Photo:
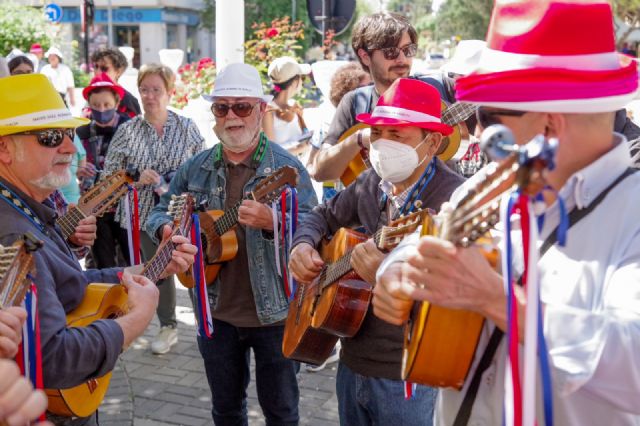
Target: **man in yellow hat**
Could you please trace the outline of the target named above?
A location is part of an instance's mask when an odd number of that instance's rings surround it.
[[[158,290],[150,280],[138,274],[141,266],[123,269],[82,270],[63,239],[55,222],[56,216],[47,198],[53,191],[69,182],[71,178],[69,168],[75,149],[73,142],[74,129],[88,120],[73,118],[50,82],[42,75],[33,74],[0,78],[0,243],[8,246],[28,231],[44,242],[44,247],[34,253],[37,272],[34,279],[38,292],[38,308],[42,357],[42,374],[45,388],[66,389],[103,375],[112,370],[121,351],[143,332],[153,317],[158,299]],[[129,312],[116,319],[99,320],[86,327],[68,329],[65,315],[79,305],[83,298],[87,284],[91,282],[117,283],[121,281],[128,291]],[[174,236],[172,240],[177,247],[172,254],[171,262],[164,271],[164,276],[185,270],[191,265],[196,249],[185,237]],[[74,420],[73,424],[97,425],[95,413],[86,419]],[[70,424],[69,419],[49,415],[56,424]],[[166,226],[164,235],[168,236],[170,229]],[[118,272],[124,272],[120,281]]]

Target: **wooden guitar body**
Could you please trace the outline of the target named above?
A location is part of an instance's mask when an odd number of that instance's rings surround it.
[[[344,276],[324,288],[321,293],[311,323],[314,328],[318,328],[341,337],[352,337],[358,331],[367,312],[372,293],[372,286],[360,278],[352,269]],[[347,228],[340,228],[331,240],[323,245],[321,256],[326,263],[331,263],[336,261],[358,244],[367,241],[367,236]]]
[[[311,323],[319,294],[319,279],[310,284],[299,283],[294,298],[289,305],[288,315],[286,321],[282,347],[283,353],[287,358],[314,364],[321,364],[327,359],[338,340],[338,337],[312,327]]]
[[[362,156],[359,152],[349,163],[340,178],[340,179],[345,187],[354,181],[361,173],[367,169],[367,167]],[[366,124],[362,123],[358,123],[350,128],[339,138],[338,143],[342,142],[358,131],[370,127]]]
[[[67,315],[67,327],[85,327],[97,320],[108,318],[116,318],[123,315],[128,311],[127,294],[124,286],[117,284],[98,284],[90,284],[87,288],[85,297],[80,305]],[[66,389],[45,389],[49,401],[48,410],[58,415],[84,417],[89,416],[98,409],[108,389],[112,373],[110,372],[102,377],[91,379],[84,383],[75,387]]]
[[[205,253],[205,278],[207,285],[213,283],[222,267],[222,263],[231,260],[236,256],[238,249],[238,244],[235,229],[231,229],[223,234],[222,236],[218,236],[215,228],[215,221],[224,215],[224,211],[220,210],[210,210],[198,214],[200,222],[202,242]],[[193,288],[195,285],[192,266],[184,273],[177,274],[178,278],[182,285],[188,288]]]

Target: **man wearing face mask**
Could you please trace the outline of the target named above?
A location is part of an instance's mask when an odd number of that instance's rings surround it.
[[[99,179],[112,138],[121,123],[129,122],[129,116],[125,113],[117,112],[117,108],[125,93],[123,88],[112,81],[106,73],[101,73],[92,79],[89,85],[83,91],[83,96],[88,103],[91,113],[91,123],[77,128],[77,135],[81,140],[87,155],[86,167],[78,167],[77,175],[81,182],[81,188],[84,192],[93,185]],[[129,258],[128,241],[126,232],[115,219],[115,211],[110,211],[97,219],[97,237],[92,248],[92,258],[97,268],[103,268],[119,266],[123,262],[117,260],[117,246],[125,259]]]
[[[371,144],[370,157],[373,170],[364,171],[356,181],[326,203],[317,207],[301,221],[294,238],[290,264],[291,273],[300,283],[309,283],[316,278],[324,264],[317,250],[323,238],[332,236],[341,227],[363,227],[368,235],[372,235],[391,220],[424,208],[437,209],[464,180],[435,156],[445,136],[452,132],[452,128],[441,122],[439,93],[435,88],[419,80],[402,78],[395,81],[380,98],[372,112],[358,115],[358,121],[371,125]],[[397,424],[412,425],[431,424],[435,394],[434,389],[418,386],[411,400],[405,401],[401,371],[403,332],[401,327],[388,324],[376,318],[370,309],[355,337],[342,339],[342,348],[336,384],[341,425]],[[375,285],[375,273],[385,255],[371,239],[354,247],[351,258],[351,265],[357,274],[371,285]]]
[[[301,217],[318,203],[309,176],[304,167],[293,155],[269,140],[261,131],[262,120],[271,97],[264,95],[259,72],[248,64],[234,63],[219,71],[212,95],[203,97],[213,103],[211,109],[215,119],[214,130],[221,143],[192,157],[178,169],[168,191],[153,209],[146,223],[146,232],[154,238],[169,218],[166,214],[171,195],[189,191],[195,198],[197,205],[202,205],[208,210],[228,210],[242,200],[237,212],[238,224],[234,227],[239,250],[234,258],[223,263],[218,275],[208,288],[214,332],[213,338],[198,336],[198,342],[212,394],[212,415],[215,424],[247,424],[246,390],[250,380],[249,356],[252,349],[255,356],[257,394],[267,424],[295,425],[299,422],[298,407],[297,362],[284,358],[281,349],[288,306],[283,279],[276,269],[276,236],[283,229],[282,212],[277,210],[275,218],[271,206],[246,198],[256,185],[283,166],[296,167],[299,176],[297,187],[298,211]]]

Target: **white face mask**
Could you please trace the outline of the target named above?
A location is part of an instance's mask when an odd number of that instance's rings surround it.
[[[393,183],[398,183],[407,179],[426,159],[428,154],[420,162],[416,149],[425,142],[426,136],[415,148],[402,143],[386,139],[379,139],[371,143],[369,157],[372,167],[379,176],[384,180]]]

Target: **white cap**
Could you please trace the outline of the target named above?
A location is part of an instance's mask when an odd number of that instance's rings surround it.
[[[285,56],[276,59],[269,65],[268,72],[269,78],[275,83],[282,83],[287,81],[298,75],[308,75],[311,71],[311,66],[308,64],[298,64],[296,60],[292,57]]]
[[[242,63],[232,63],[223,68],[217,75],[212,93],[208,95],[201,95],[205,100],[212,102],[218,97],[242,97],[259,98],[266,102],[270,102],[274,96],[264,94],[261,79],[257,69],[250,65]]]
[[[63,58],[62,52],[56,47],[50,47],[45,54],[45,58],[49,58],[50,55],[53,54],[57,56],[62,60]]]
[[[478,65],[482,50],[486,47],[486,42],[481,40],[463,40],[458,43],[453,56],[446,64],[440,68],[446,72],[449,72],[465,76],[470,74],[475,71]]]

